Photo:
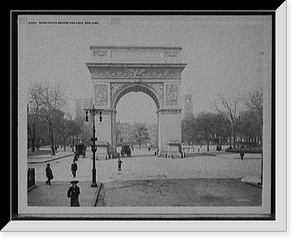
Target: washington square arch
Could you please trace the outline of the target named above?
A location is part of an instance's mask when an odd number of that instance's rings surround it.
[[[131,92],[143,92],[150,96],[155,102],[157,109],[158,139],[158,156],[164,156],[181,157],[181,73],[187,65],[180,62],[180,57],[181,47],[143,46],[91,46],[91,61],[86,64],[91,74],[93,90],[93,101],[95,108],[102,110],[102,122],[95,119],[97,152],[98,156],[117,157],[116,108],[118,103],[123,96]]]

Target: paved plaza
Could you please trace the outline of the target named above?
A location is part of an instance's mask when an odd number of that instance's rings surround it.
[[[152,206],[236,206],[261,206],[261,188],[246,184],[237,179],[233,178],[220,179],[212,178],[200,178],[192,179],[153,179],[143,180],[121,181],[104,183],[104,187],[101,191],[97,205],[98,206]]]
[[[146,206],[151,205],[156,206],[180,205],[184,206],[211,205],[221,206],[226,205],[232,206],[241,205],[261,205],[261,188],[243,183],[240,178],[252,176],[260,176],[261,166],[261,159],[259,154],[246,154],[242,162],[237,154],[222,152],[216,155],[212,154],[198,153],[182,159],[162,158],[154,156],[154,152],[144,152],[145,156],[141,156],[137,150],[132,157],[123,157],[122,170],[118,172],[117,159],[101,160],[96,161],[97,177],[97,183],[103,183],[97,203],[98,206]],[[37,187],[28,193],[28,204],[35,206],[69,206],[69,199],[65,196],[70,181],[74,179],[71,173],[71,164],[74,156],[66,156],[50,162],[30,163],[27,166],[35,168],[36,180]],[[95,198],[99,189],[90,187],[92,171],[92,164],[91,153],[89,150],[85,158],[79,157],[78,164],[77,179],[81,188],[81,206],[94,206]],[[54,177],[52,186],[46,186],[45,168],[47,163],[50,164]]]

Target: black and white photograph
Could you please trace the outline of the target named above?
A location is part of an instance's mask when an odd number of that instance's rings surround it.
[[[277,216],[276,207],[277,176],[275,170],[284,174],[284,165],[277,169],[275,149],[275,55],[275,15],[271,12],[255,12],[179,14],[162,14],[87,12],[28,14],[18,14],[18,128],[17,199],[18,219],[99,220],[139,220],[170,221],[191,220],[200,221],[228,220],[260,222],[282,220],[282,215]],[[208,222],[201,229],[211,230],[216,229]],[[283,182],[285,176],[277,178]]]

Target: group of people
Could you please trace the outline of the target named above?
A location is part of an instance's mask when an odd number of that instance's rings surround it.
[[[69,183],[72,185],[68,190],[67,193],[67,197],[70,198],[70,205],[71,207],[76,206],[80,206],[79,201],[80,188],[76,185],[80,182],[77,180],[73,180]],[[46,171],[46,175],[47,181],[45,182],[46,184],[51,186],[51,180],[54,178],[52,170],[49,163],[47,163],[47,166],[45,170]],[[74,178],[76,177],[76,173],[78,169],[78,165],[77,165],[76,161],[78,161],[78,157],[76,153],[75,153],[73,161],[71,165],[71,171]]]
[[[70,182],[72,186],[68,189],[67,193],[67,197],[70,198],[70,205],[71,207],[76,206],[80,206],[79,201],[80,188],[76,185],[80,182],[77,180],[73,180]],[[54,178],[52,170],[49,163],[47,163],[47,166],[45,170],[46,171],[46,175],[47,181],[45,182],[46,184],[51,186],[51,180]],[[72,164],[71,165],[71,172],[73,176],[73,178],[76,178],[76,174],[78,169],[78,165],[77,165],[76,161],[78,161],[78,157],[76,153],[75,153]],[[118,171],[121,171],[121,166],[122,162],[119,155],[118,160]]]

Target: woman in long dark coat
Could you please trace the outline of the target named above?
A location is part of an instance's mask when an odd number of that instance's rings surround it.
[[[80,189],[77,185],[78,181],[71,181],[72,186],[68,189],[67,196],[72,199],[71,200],[70,206],[72,207],[76,206],[80,206],[78,198],[80,193]]]
[[[53,175],[52,171],[50,167],[50,165],[48,162],[46,169],[45,168],[47,180],[45,183],[49,185],[51,185],[51,179],[53,179]]]

